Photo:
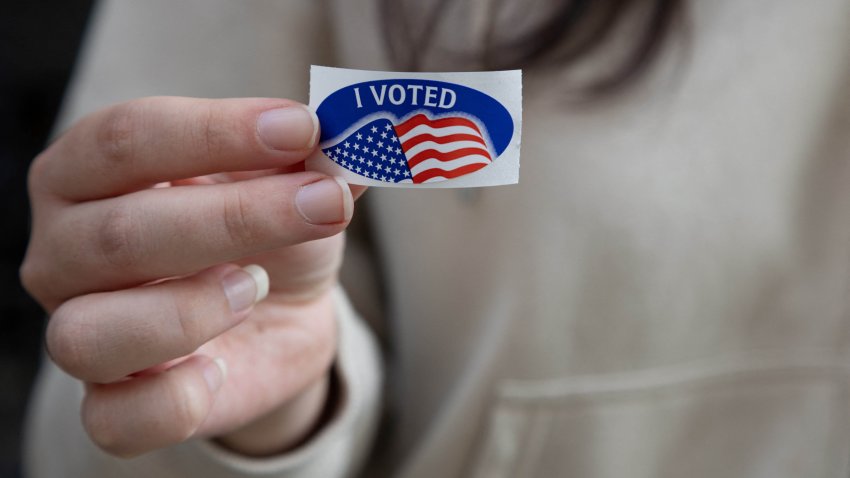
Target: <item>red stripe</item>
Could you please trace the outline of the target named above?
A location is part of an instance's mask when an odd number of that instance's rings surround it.
[[[473,155],[480,155],[484,156],[488,159],[491,159],[488,152],[486,150],[478,148],[462,148],[460,149],[444,153],[433,149],[425,150],[408,159],[408,164],[411,169],[418,164],[425,160],[433,158],[443,162],[454,160],[463,157]]]
[[[428,180],[435,177],[443,177],[446,179],[450,179],[468,174],[487,166],[487,164],[478,163],[474,164],[469,164],[450,171],[446,171],[438,168],[431,168],[413,176],[413,182],[418,184],[423,183]]]
[[[484,140],[478,136],[470,134],[454,134],[440,137],[429,134],[419,134],[401,144],[402,148],[406,151],[423,142],[429,141],[440,144],[445,144],[456,141],[474,141],[485,145]]]
[[[419,114],[412,117],[403,123],[395,126],[396,134],[400,137],[402,136],[417,126],[425,124],[433,128],[440,128],[454,126],[464,126],[472,128],[481,136],[481,133],[477,126],[471,121],[467,119],[459,117],[450,117],[433,120],[431,120],[423,114]]]

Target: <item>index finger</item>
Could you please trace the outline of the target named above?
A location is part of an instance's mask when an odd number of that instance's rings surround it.
[[[314,113],[305,106],[289,100],[256,98],[215,100],[171,97],[151,97],[115,105],[85,117],[44,152],[34,163],[31,175],[32,186],[72,201],[99,199],[147,188],[157,183],[228,171],[244,171],[286,167],[303,160],[314,150],[318,136],[318,121]]]

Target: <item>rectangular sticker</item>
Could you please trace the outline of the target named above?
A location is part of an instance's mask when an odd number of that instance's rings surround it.
[[[413,73],[370,71],[311,66],[310,105],[316,112],[321,126],[320,148],[324,154],[315,155],[307,161],[307,169],[343,177],[348,183],[378,187],[455,188],[514,184],[518,182],[521,138],[521,70],[484,72],[440,73]]]

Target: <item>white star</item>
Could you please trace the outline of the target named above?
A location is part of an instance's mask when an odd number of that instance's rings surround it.
[[[378,164],[380,165],[377,165],[376,169],[380,171],[384,169],[382,165]]]
[[[381,154],[380,157],[381,160],[384,161],[388,158],[387,157],[386,154]]]
[[[378,176],[376,172],[373,172],[372,174],[372,178],[375,178],[375,180]]]
[[[361,163],[365,162],[364,161],[364,158],[362,156],[359,156],[358,158],[357,156],[357,160]]]
[[[347,161],[343,161],[342,164],[344,167],[348,167],[348,163],[349,164]]]
[[[377,127],[373,125],[371,129],[372,134],[377,132]]]
[[[373,138],[372,136],[368,136],[367,139],[368,142],[371,143],[373,142]]]
[[[371,149],[371,153],[373,156],[377,156],[377,149],[373,149],[372,151]]]
[[[397,176],[399,175],[401,171],[398,169],[394,169],[393,173],[395,173],[393,174]]]
[[[341,151],[339,147],[338,147],[333,151],[337,154],[339,154]]]
[[[386,126],[385,124],[385,129],[388,130],[389,130],[393,127],[389,124],[387,124]]]
[[[395,150],[396,154],[400,154],[399,155],[403,152],[402,151],[400,148],[396,148]]]
[[[385,175],[382,175],[381,178],[382,181],[386,181],[387,179]]]
[[[358,140],[362,140],[362,135],[361,133],[357,133],[356,137]]]
[[[350,143],[346,141],[345,143],[344,141],[344,146],[345,148],[349,148],[350,147]]]
[[[410,176],[410,172],[407,170],[404,171],[404,176],[406,177]]]
[[[362,172],[362,168],[360,167],[356,167],[355,169],[358,174]]]
[[[392,142],[397,142],[398,140],[398,138],[394,136],[391,138]]]
[[[372,167],[373,166],[373,162],[371,161],[367,161],[367,165],[368,167]]]
[[[377,144],[378,147],[383,147],[384,145],[384,143],[382,141],[378,141]]]
[[[384,139],[388,138],[387,137],[387,133],[386,132],[382,132],[381,134],[381,138]]]
[[[344,157],[348,157],[349,156],[349,152],[347,151],[343,151],[342,154]]]
[[[355,150],[359,150],[360,148],[360,146],[357,142],[356,144],[355,142],[354,147]]]
[[[364,155],[365,154],[369,152],[369,148],[368,147],[364,147],[362,151],[363,151]]]

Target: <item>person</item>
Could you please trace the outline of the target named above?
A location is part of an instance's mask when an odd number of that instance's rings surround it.
[[[51,315],[46,334],[47,353],[28,419],[26,466],[30,477],[123,476],[286,477],[385,476],[418,477],[847,477],[850,326],[848,304],[850,173],[850,3],[838,0],[748,0],[687,3],[687,35],[669,36],[652,66],[620,93],[587,103],[566,102],[568,87],[620,63],[642,22],[621,21],[596,52],[565,68],[528,68],[524,76],[522,167],[519,185],[478,190],[372,190],[354,204],[363,191],[300,166],[315,151],[317,127],[311,111],[289,98],[305,98],[310,63],[390,70],[412,44],[418,69],[457,66],[452,44],[471,48],[536,23],[567,3],[440,2],[442,21],[429,23],[419,11],[409,14],[417,28],[379,20],[391,1],[109,1],[100,3],[60,123],[61,135],[33,163],[30,178],[34,228],[21,279]],[[353,214],[372,225],[350,237],[341,287],[337,281],[345,231]],[[603,2],[605,13],[614,5],[634,5],[631,18],[644,18],[647,3]],[[496,60],[512,58],[507,48],[489,53]],[[421,30],[428,49],[408,37]]]

